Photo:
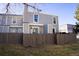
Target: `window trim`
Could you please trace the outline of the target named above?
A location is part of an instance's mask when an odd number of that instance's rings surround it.
[[[32,27],[32,29],[37,28],[38,30],[38,34],[40,29],[39,28],[39,27]],[[33,33],[32,32],[32,34],[33,34]]]
[[[33,23],[38,23],[39,23],[39,14],[33,14]],[[38,21],[36,22],[35,22],[34,17],[36,15],[38,15]]]

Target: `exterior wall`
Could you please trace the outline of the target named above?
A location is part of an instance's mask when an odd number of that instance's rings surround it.
[[[43,29],[44,27],[44,33],[47,34],[48,32],[48,25],[46,25],[48,24],[44,25]]]
[[[0,32],[6,33],[9,32],[9,26],[0,26]]]
[[[40,30],[39,28],[41,34],[45,33],[44,32],[44,26],[40,26]]]
[[[59,28],[58,28],[59,26],[58,26],[58,17],[57,16],[47,15],[46,14],[39,13],[39,22],[35,24],[44,24],[44,25],[47,25],[48,27],[47,29],[49,30],[47,31],[48,33],[52,33],[52,29],[55,28],[56,32],[60,32],[58,31]],[[26,12],[27,14],[24,15],[24,21],[23,22],[33,23],[34,24],[34,22],[33,22],[33,16],[34,14],[32,12]],[[55,17],[56,24],[53,23],[53,21]],[[49,24],[51,24],[50,26]],[[27,29],[28,30],[28,28]],[[25,31],[25,32],[27,32]],[[26,16],[25,16],[26,15]],[[28,16],[28,17],[27,16]],[[27,17],[27,18],[26,18]],[[25,23],[24,23],[25,24]],[[49,28],[49,29],[48,28]]]
[[[11,21],[10,26],[23,26],[23,17],[21,16],[12,16],[12,20]],[[16,21],[16,23],[13,23],[13,21]]]
[[[8,25],[12,26],[22,26],[22,21],[23,23],[22,19],[23,20],[22,16],[18,16],[14,15],[16,16],[9,16],[7,19],[7,21],[11,21],[7,23]],[[13,21],[16,21],[16,23],[13,23]],[[8,23],[9,23],[10,24],[8,24]]]
[[[29,24],[27,23],[23,23],[23,33],[25,33],[29,34]]]
[[[59,27],[59,31],[62,32],[66,32],[67,34],[67,26],[66,25],[62,25]]]
[[[14,15],[10,14],[4,15],[6,14],[0,14],[0,25],[11,25],[9,26],[16,25],[14,26],[18,25],[16,26],[22,26],[23,18],[23,16],[21,15]],[[16,22],[16,24],[13,24],[13,20],[17,21]]]
[[[67,29],[70,34],[71,32],[72,34],[73,30],[74,25],[68,24],[67,25]]]
[[[6,25],[6,16],[1,14],[0,15],[0,25]]]
[[[58,25],[58,17],[57,16],[49,15],[41,13],[37,14],[39,15],[39,20],[38,24],[53,24],[53,18],[56,18],[56,23],[57,21],[56,25]],[[28,12],[28,13],[24,15],[24,22],[34,23],[33,22],[33,17],[34,13],[32,12]],[[26,15],[26,16],[25,17],[25,15]],[[28,16],[28,17],[27,18],[27,16]],[[54,25],[55,25],[55,24],[54,23]]]
[[[48,24],[48,33],[52,33],[53,32],[52,29],[52,25],[50,24]]]
[[[23,28],[23,33],[26,33],[29,34],[30,32],[29,32],[30,30],[29,30],[29,23],[33,23],[33,24],[36,24],[33,22],[33,15],[35,14],[33,12],[28,12],[28,7],[26,6],[25,10],[24,10],[24,15],[23,16],[22,15],[12,15],[12,14],[7,14],[6,16],[5,14],[0,14],[0,26],[2,26],[5,27],[6,31],[8,31],[9,32],[10,28],[12,27],[13,28],[14,27],[14,28],[19,28],[19,27],[22,27]],[[56,32],[58,32],[58,17],[57,16],[47,15],[47,14],[39,13],[39,22],[38,23],[36,23],[37,25],[39,25],[39,24],[43,24],[44,26],[39,29],[40,32],[42,33],[52,33],[52,30],[54,28]],[[53,23],[53,21],[55,17],[56,24]],[[15,23],[12,22],[15,21]],[[47,27],[45,27],[45,24]],[[2,32],[5,32],[5,31],[2,31]],[[8,27],[6,28],[6,27]],[[38,26],[39,27],[39,26]]]
[[[55,27],[56,32],[59,32],[59,22],[58,24],[59,20],[58,22],[58,16],[54,17],[56,18],[56,24],[52,23],[53,27],[54,29]]]
[[[61,25],[59,29],[61,33],[62,32],[71,33],[73,32],[73,26],[75,25],[68,24],[64,24],[66,25]]]
[[[0,14],[0,29],[1,27],[0,32],[6,32],[4,33],[9,32],[10,28],[10,27],[14,27],[15,29],[15,27],[19,29],[18,27],[21,26],[22,28],[23,24],[23,16],[21,15],[16,15],[10,14],[4,15],[6,14]],[[14,21],[17,23],[13,23],[13,19]],[[23,33],[23,30],[22,31]]]
[[[58,31],[58,16],[51,15],[40,13],[36,12],[38,13],[30,12],[28,10],[28,6],[26,4],[24,7],[24,13],[23,17],[24,15],[23,20],[23,25],[24,29],[23,27],[23,33],[31,33],[26,31],[30,31],[29,28],[28,24],[27,26],[26,23],[30,24],[28,23],[38,24],[43,24],[44,25],[43,30],[44,32],[42,33],[52,33],[52,31],[53,27],[56,31],[57,33]],[[38,16],[38,22],[36,23],[34,21],[34,14],[37,14]],[[56,24],[53,23],[54,19],[55,17]],[[41,31],[41,30],[42,29],[38,30]],[[50,24],[52,25],[49,25]],[[38,27],[39,27],[39,26],[38,25]],[[47,29],[47,30],[46,31],[46,29]]]
[[[53,16],[40,13],[39,16],[39,21],[40,19],[39,23],[42,24],[52,24],[52,18]]]
[[[24,24],[29,22],[29,18],[28,17],[29,15],[28,10],[28,6],[26,5],[24,5],[24,9],[23,18],[23,22]]]

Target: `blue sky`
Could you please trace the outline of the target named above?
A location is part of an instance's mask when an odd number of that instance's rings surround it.
[[[75,11],[75,10],[78,4],[72,3],[44,3],[40,4],[37,4],[36,8],[37,6],[38,8],[43,10],[41,11],[44,13],[52,14],[53,15],[57,15],[58,16],[59,24],[59,25],[66,24],[75,24],[76,20],[74,17],[75,13],[74,15]],[[22,14],[23,12],[23,5],[21,4],[14,5],[14,7],[11,3],[12,7],[11,8],[12,10],[10,11],[18,14]],[[3,13],[5,10],[5,5],[7,4],[0,4],[0,13]]]
[[[59,23],[60,25],[65,24],[75,24],[76,21],[78,21],[74,18],[75,14],[74,15],[77,5],[79,4],[75,4],[69,3],[71,4],[65,3],[56,3],[58,4],[54,3],[50,3],[52,4],[45,4],[43,7],[43,5],[39,7],[43,10],[45,10],[43,11],[53,15],[57,15],[59,17],[58,20],[59,18]]]

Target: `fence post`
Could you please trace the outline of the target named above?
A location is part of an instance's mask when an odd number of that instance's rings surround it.
[[[57,33],[52,34],[54,35],[54,44],[58,45],[57,44]]]

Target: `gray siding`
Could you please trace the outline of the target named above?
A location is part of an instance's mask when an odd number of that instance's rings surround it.
[[[57,16],[48,15],[40,13],[38,14],[39,16],[39,22],[37,23],[42,24],[52,24],[54,22],[52,21],[55,16],[56,20],[57,24],[58,23],[58,19]],[[24,21],[25,22],[33,23],[33,17],[34,13],[30,12],[27,13],[29,14],[26,14]],[[27,18],[27,16],[28,16],[28,17]]]
[[[5,32],[3,33],[9,32],[9,26],[0,26],[0,32]]]
[[[22,26],[23,20],[23,16],[17,15],[6,15],[2,14],[2,16],[0,13],[0,25],[13,25]],[[13,24],[13,20],[14,20],[18,23],[14,24]]]
[[[44,33],[48,33],[48,25],[44,25]]]
[[[2,18],[1,25],[6,25],[6,16],[2,15]]]
[[[0,14],[0,32],[5,32],[3,33],[9,32],[10,28],[8,27],[13,27],[13,26],[17,28],[18,28],[18,32],[23,32],[23,28],[22,30],[19,28],[17,27],[20,26],[22,27],[23,25],[23,16],[21,15],[14,15],[10,14],[4,15],[6,14]],[[17,21],[15,22],[17,23],[13,23],[13,20]]]
[[[52,33],[52,29],[54,28],[56,32],[58,32],[58,28],[59,26],[58,26],[58,16],[54,16],[54,15],[47,15],[47,14],[40,13],[38,14],[38,17],[39,18],[37,24],[43,24],[43,25],[46,25],[44,26],[44,33],[48,32],[47,33]],[[31,23],[34,24],[34,18],[33,17],[34,17],[34,13],[33,12],[27,12],[24,14],[24,21],[23,22],[26,22],[24,24],[27,22],[28,24]],[[56,22],[56,24],[54,24],[54,17]],[[24,28],[24,30],[26,29],[26,30],[28,30],[28,28],[27,29],[26,28]],[[24,31],[26,33],[26,31]],[[27,14],[26,13],[27,13]],[[25,26],[24,26],[25,27]],[[47,26],[47,27],[46,27]]]

